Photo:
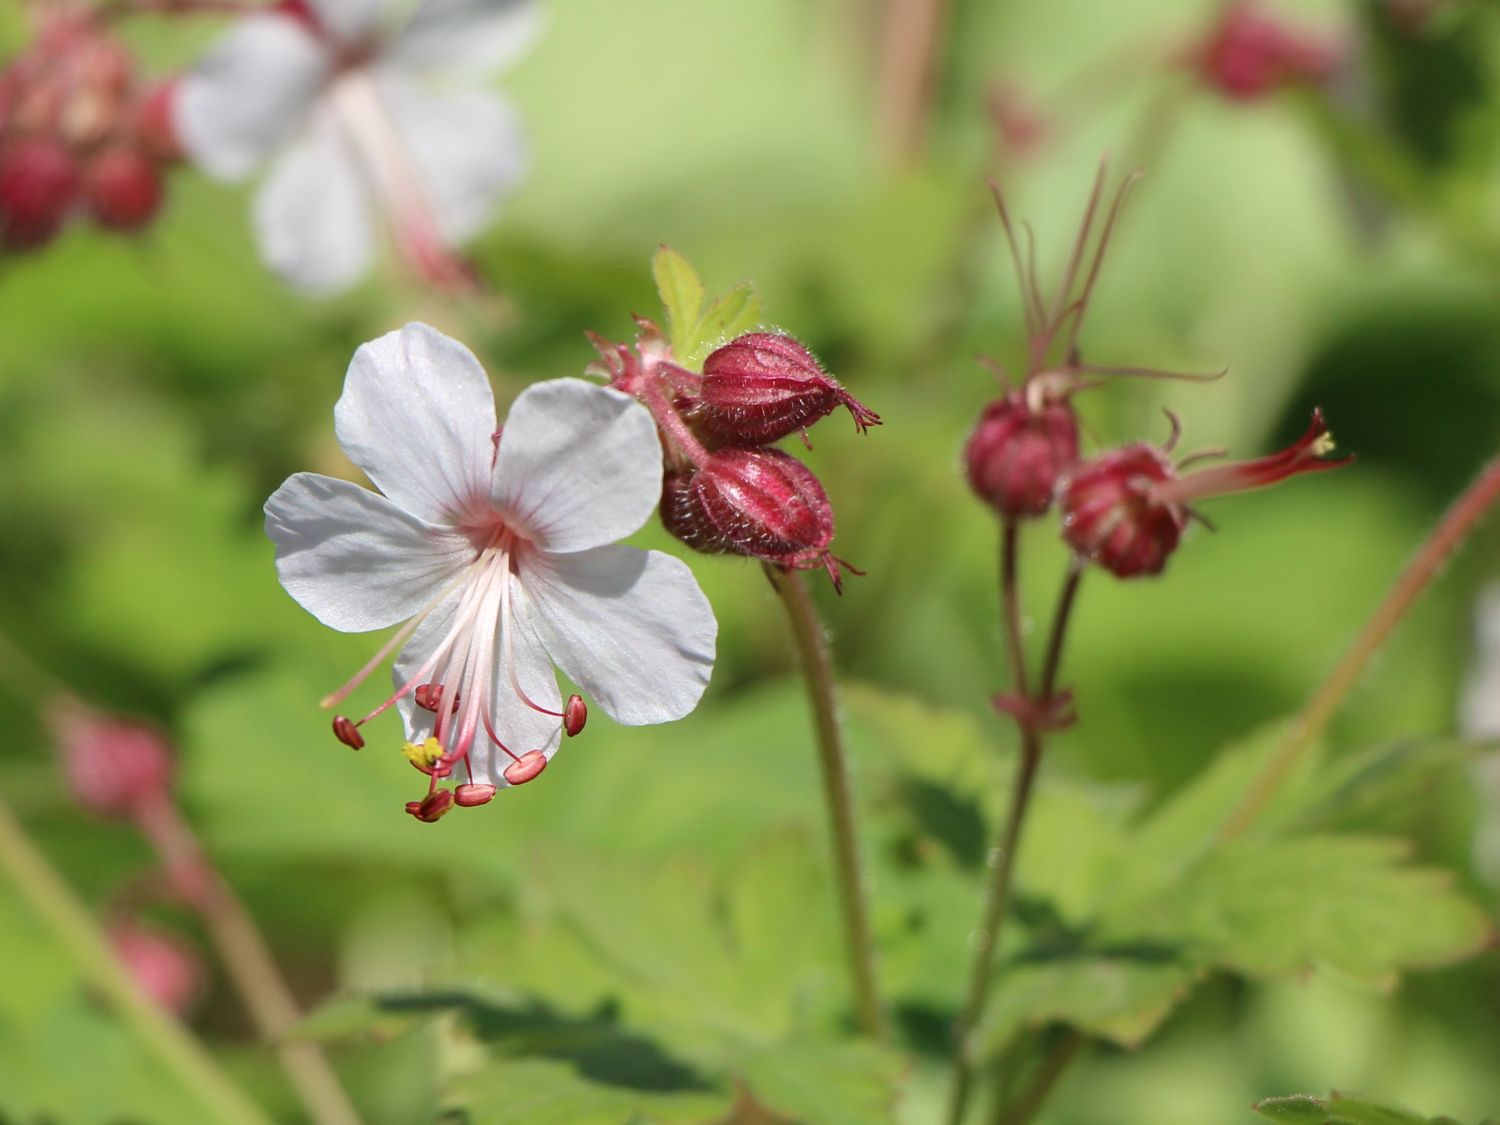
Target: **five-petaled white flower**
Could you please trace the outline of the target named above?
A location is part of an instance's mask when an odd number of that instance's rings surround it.
[[[563,725],[575,734],[584,716],[580,700],[561,701],[554,664],[614,719],[634,726],[678,719],[694,708],[710,677],[717,627],[711,608],[685,563],[666,554],[614,544],[646,522],[661,496],[662,464],[656,427],[648,411],[625,394],[571,378],[534,384],[518,397],[499,432],[489,380],[469,349],[424,324],[412,324],[357,349],[335,412],[336,437],[383,495],[350,482],[305,472],[290,477],[266,503],[266,530],[276,545],[277,569],[284,588],[320,621],[343,632],[369,631],[407,622],[362,670],[324,703],[336,705],[397,648],[394,694],[361,720],[334,719],[335,734],[356,748],[364,744],[357,727],[396,704],[406,720],[408,757],[431,778],[428,800],[407,806],[420,819],[435,819],[452,804],[481,804],[498,788],[534,778],[559,746]],[[444,776],[462,782],[455,791],[437,788]]]
[[[540,18],[534,0],[426,0],[393,32],[384,26],[402,6],[401,0],[282,0],[243,19],[183,78],[173,102],[175,127],[190,158],[212,176],[241,180],[275,153],[280,153],[255,202],[254,219],[262,254],[270,266],[295,286],[326,293],[348,286],[365,273],[373,254],[377,216],[384,215],[399,250],[430,280],[455,283],[462,271],[449,249],[477,233],[488,220],[496,200],[522,176],[524,159],[521,131],[511,106],[482,85],[482,76],[514,60],[533,40]]]

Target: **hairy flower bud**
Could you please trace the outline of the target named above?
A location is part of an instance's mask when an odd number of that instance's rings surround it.
[[[1122,578],[1159,574],[1178,545],[1188,520],[1195,515],[1190,505],[1194,500],[1267,486],[1294,475],[1339,467],[1353,458],[1327,459],[1334,442],[1320,411],[1314,410],[1310,425],[1299,440],[1281,452],[1253,460],[1222,465],[1183,476],[1167,457],[1167,451],[1141,444],[1114,450],[1077,468],[1062,486],[1063,538],[1075,551]]]
[[[39,136],[19,139],[0,149],[0,243],[10,250],[27,250],[42,246],[56,234],[74,205],[80,186],[80,173],[76,162],[67,147],[55,140]]]
[[[664,483],[661,511],[666,529],[694,549],[707,553],[729,553],[752,557],[793,569],[826,568],[837,589],[841,587],[840,561],[828,551],[834,534],[834,514],[819,480],[802,462],[779,450],[760,448],[733,448],[717,451],[691,475],[669,474]]]
[[[693,418],[714,438],[738,444],[759,445],[777,441],[820,420],[841,405],[849,410],[859,431],[880,423],[879,416],[865,407],[824,371],[812,354],[790,335],[758,332],[745,334],[712,352],[705,361]]]
[[[89,164],[83,187],[85,202],[91,214],[100,225],[120,231],[138,230],[155,216],[163,197],[162,177],[156,163],[137,146],[118,144],[102,150]]]
[[[174,772],[174,763],[164,737],[153,728],[127,720],[113,718],[74,704],[62,709],[56,724],[57,745],[68,786],[76,800],[89,811],[108,817],[130,817],[152,801],[168,795]]]
[[[1043,403],[1035,410],[1021,391],[1014,391],[986,407],[965,447],[964,458],[968,480],[975,493],[1007,519],[1040,516],[1050,508],[1058,481],[1078,460],[1078,422],[1067,399]]]
[[[1337,44],[1287,25],[1261,9],[1253,0],[1236,0],[1225,7],[1215,26],[1197,49],[1195,62],[1202,80],[1230,100],[1250,101],[1288,83],[1316,81],[1329,76],[1341,62],[1342,51]]]

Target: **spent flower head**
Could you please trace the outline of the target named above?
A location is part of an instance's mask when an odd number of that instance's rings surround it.
[[[282,0],[245,18],[182,80],[174,100],[175,123],[188,156],[210,174],[228,180],[243,179],[268,160],[273,164],[255,202],[255,228],[263,257],[274,270],[300,289],[325,292],[346,288],[365,273],[374,254],[376,222],[384,218],[400,253],[428,282],[458,287],[470,278],[451,250],[484,227],[498,199],[521,179],[525,163],[520,126],[509,104],[486,88],[484,76],[509,64],[529,46],[540,23],[534,0],[424,0],[395,31],[386,26],[403,6],[396,0]]]
[[[358,349],[335,412],[337,439],[380,492],[318,474],[296,473],[266,502],[266,530],[276,544],[278,573],[286,591],[322,622],[344,632],[364,632],[406,622],[350,681],[323,701],[335,707],[395,651],[394,693],[361,718],[335,717],[334,735],[357,750],[365,744],[364,725],[395,705],[406,722],[406,758],[429,779],[427,795],[407,808],[422,821],[487,801],[500,788],[532,780],[556,751],[563,735],[581,732],[587,711],[581,698],[562,699],[554,672],[558,666],[613,719],[630,725],[672,721],[692,711],[707,683],[713,662],[717,624],[687,565],[663,553],[614,544],[649,519],[662,489],[661,449],[650,413],[622,393],[570,378],[536,384],[521,393],[500,430],[488,378],[468,348],[425,325],[413,324]]]
[[[1254,460],[1224,464],[1184,475],[1179,471],[1191,461],[1202,459],[1202,453],[1174,465],[1169,456],[1177,436],[1175,421],[1172,439],[1162,448],[1140,443],[1113,450],[1078,466],[1061,486],[1064,540],[1080,555],[1122,578],[1159,574],[1176,548],[1190,519],[1198,516],[1191,503],[1205,498],[1264,487],[1299,474],[1338,468],[1354,458],[1328,458],[1335,444],[1320,410],[1314,410],[1309,426],[1297,441],[1282,451]]]

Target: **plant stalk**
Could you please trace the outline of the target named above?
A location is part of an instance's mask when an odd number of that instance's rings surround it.
[[[142,810],[137,823],[162,858],[169,877],[201,914],[216,950],[262,1039],[271,1045],[298,1098],[316,1125],[360,1125],[360,1118],[319,1045],[290,1038],[302,1015],[249,911],[212,864],[197,837],[172,802],[164,797]]]
[[[1217,833],[1220,841],[1233,840],[1250,827],[1325,728],[1378,650],[1382,647],[1406,612],[1437,576],[1448,557],[1500,500],[1500,457],[1487,464],[1467,490],[1450,507],[1332,671],[1288,725],[1276,750]]]
[[[1027,1125],[1042,1107],[1061,1077],[1079,1053],[1085,1042],[1085,1037],[1075,1030],[1068,1030],[1043,1059],[1039,1069],[1023,1094],[1013,1102],[997,1104],[993,1125]]]
[[[847,957],[859,1028],[879,1041],[886,1037],[885,1020],[876,985],[874,951],[858,848],[853,799],[842,729],[838,715],[835,678],[827,639],[802,575],[765,563],[765,571],[785,609],[805,679],[814,720],[824,796],[829,821]]]
[[[142,991],[116,957],[92,916],[32,841],[6,805],[0,799],[0,865],[92,985],[145,1045],[198,1099],[207,1112],[205,1119],[232,1125],[270,1125],[270,1121],[224,1073],[202,1045]]]
[[[1070,562],[1055,612],[1037,693],[1022,699],[1032,704],[1030,717],[1018,716],[1021,735],[1020,760],[1013,784],[1009,808],[993,853],[993,874],[987,888],[981,924],[975,933],[975,953],[963,1007],[956,1027],[952,1087],[948,1118],[949,1125],[960,1125],[967,1110],[974,1074],[969,1054],[969,1039],[982,1018],[992,982],[995,957],[1009,909],[1015,864],[1044,744],[1041,717],[1048,713],[1055,694],[1066,632],[1084,568],[1076,559]],[[1018,656],[1014,681],[1022,694],[1025,682],[1023,637],[1018,609],[1018,575],[1013,521],[1007,521],[1003,532],[1001,602],[1008,648]]]

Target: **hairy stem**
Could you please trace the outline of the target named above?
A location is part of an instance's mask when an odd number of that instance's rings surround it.
[[[1436,577],[1447,558],[1500,500],[1500,457],[1490,462],[1444,515],[1385,598],[1324,681],[1288,725],[1276,750],[1219,830],[1219,840],[1230,840],[1242,834],[1264,810],[1273,796],[1315,742],[1364,671],[1409,608]]]
[[[0,865],[39,917],[50,927],[59,945],[69,954],[89,982],[154,1055],[197,1097],[208,1114],[204,1119],[234,1125],[269,1125],[269,1120],[220,1069],[210,1054],[176,1021],[146,996],[119,962],[90,914],[31,840],[5,804],[0,799]]]
[[[1066,631],[1084,568],[1075,560],[1070,563],[1055,612],[1038,690],[1030,698],[1030,717],[1018,716],[1021,733],[1020,759],[1013,783],[1009,807],[992,856],[992,875],[986,891],[981,923],[975,934],[975,953],[963,1006],[956,1026],[951,1099],[947,1118],[949,1125],[960,1125],[968,1105],[974,1075],[969,1040],[983,1016],[992,981],[995,957],[1009,909],[1015,863],[1044,745],[1041,717],[1048,713],[1055,694]],[[1009,649],[1018,655],[1014,682],[1023,693],[1025,681],[1022,630],[1018,611],[1018,578],[1012,528],[1007,522],[1002,549],[1002,613]]]
[[[843,736],[837,708],[836,687],[828,643],[802,575],[766,563],[765,571],[784,606],[805,679],[815,724],[824,796],[829,820],[846,947],[846,956],[860,1029],[879,1040],[885,1037],[885,1021],[877,990],[874,967],[875,959],[858,848],[853,800]]]
[[[301,1017],[297,1003],[276,965],[250,913],[213,866],[197,838],[176,807],[164,798],[146,807],[138,818],[138,825],[161,856],[169,876],[200,912],[219,956],[263,1040],[270,1044],[299,1099],[316,1125],[359,1125],[360,1119],[322,1050],[315,1044],[289,1038]]]

